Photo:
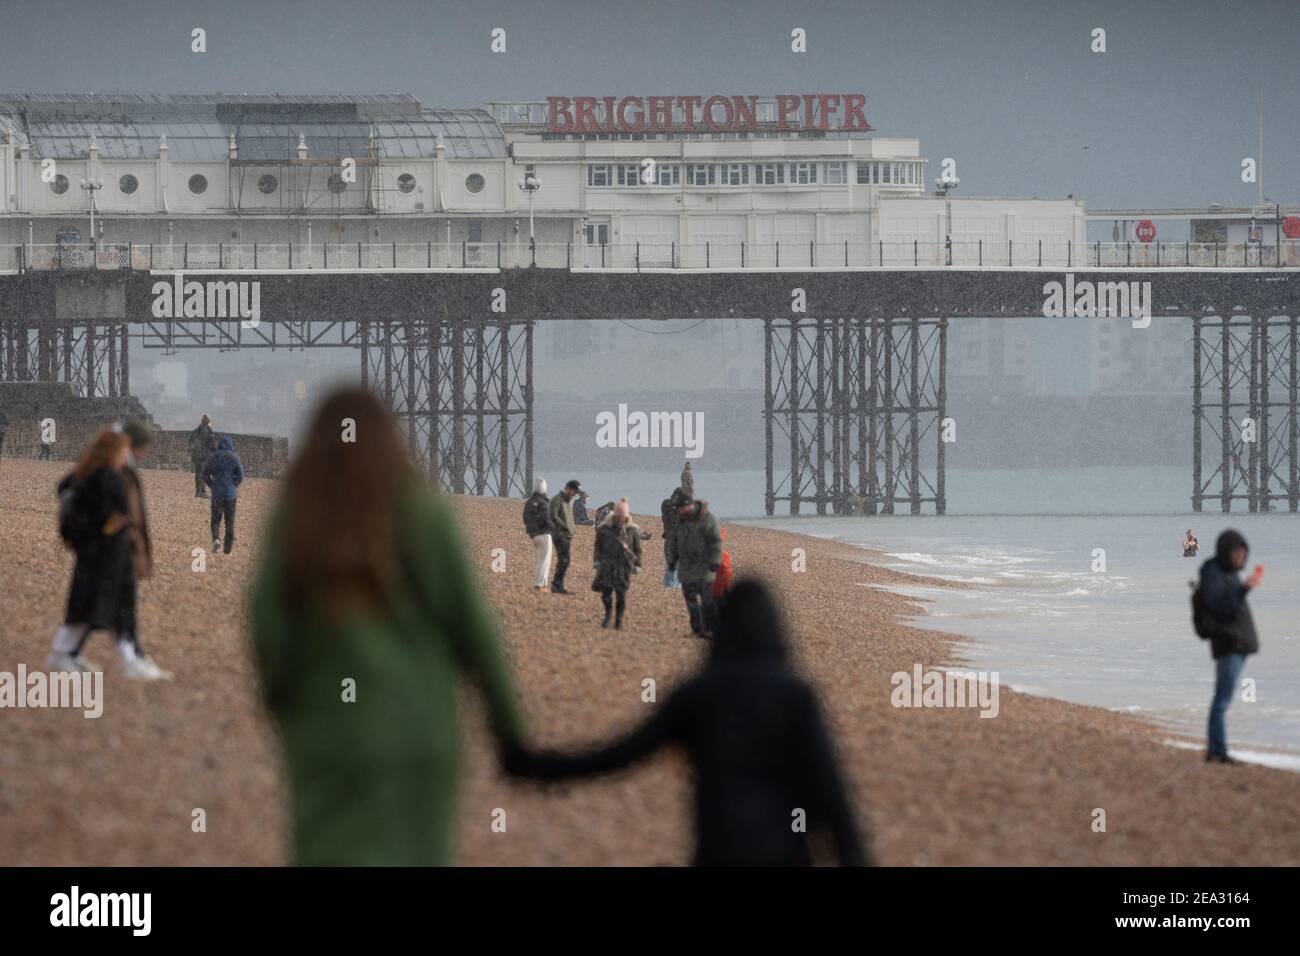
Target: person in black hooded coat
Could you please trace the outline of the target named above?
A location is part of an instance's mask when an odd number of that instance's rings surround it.
[[[77,536],[66,544],[75,550],[76,557],[63,625],[55,636],[48,665],[53,669],[91,671],[99,668],[80,655],[87,637],[94,630],[108,630],[116,636],[136,633],[132,538],[129,532],[129,505],[121,472],[128,458],[127,436],[104,429],[83,454],[77,466],[57,485],[60,497],[73,490],[70,525]]]
[[[709,659],[701,671],[674,690],[658,710],[630,733],[605,747],[572,756],[517,747],[504,752],[505,770],[516,776],[552,780],[619,770],[670,743],[683,746],[695,770],[695,865],[807,865],[813,860],[807,837],[814,832],[829,835],[842,865],[863,865],[869,863],[815,694],[789,667],[777,607],[763,584],[750,579],[733,587]]]
[[[1217,538],[1215,555],[1204,562],[1200,570],[1200,589],[1204,608],[1215,624],[1209,638],[1216,671],[1215,689],[1208,721],[1206,761],[1236,763],[1227,753],[1226,715],[1247,656],[1259,652],[1259,642],[1249,607],[1246,602],[1247,594],[1261,582],[1263,570],[1261,566],[1243,583],[1238,574],[1245,566],[1249,552],[1246,539],[1238,532],[1229,528]]]

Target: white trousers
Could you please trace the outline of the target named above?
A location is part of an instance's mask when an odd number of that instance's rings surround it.
[[[552,536],[548,533],[532,537],[535,570],[533,586],[540,588],[546,587],[549,574],[553,548]]]

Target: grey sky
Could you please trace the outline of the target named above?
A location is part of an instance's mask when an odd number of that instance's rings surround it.
[[[48,0],[33,8],[6,0],[0,7],[0,88],[7,91],[248,92],[410,92],[429,105],[451,106],[558,95],[821,92],[866,92],[868,118],[880,135],[918,136],[933,179],[944,156],[957,158],[962,195],[1077,195],[1093,207],[1254,202],[1258,190],[1240,181],[1241,158],[1256,157],[1260,87],[1265,103],[1264,192],[1280,201],[1300,202],[1300,75],[1296,68],[1300,5],[1294,0],[1098,2],[808,2],[487,2],[450,3],[372,0],[178,0],[112,4]],[[789,35],[795,25],[808,30],[809,54],[791,54]],[[489,31],[498,25],[508,30],[508,53],[489,52]],[[208,53],[190,53],[190,29],[207,29]],[[1106,28],[1108,53],[1089,52],[1092,28]]]

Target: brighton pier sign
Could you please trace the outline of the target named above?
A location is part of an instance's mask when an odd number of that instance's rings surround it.
[[[733,132],[783,130],[796,131],[868,131],[872,129],[863,113],[865,94],[785,94],[774,97],[770,120],[760,120],[760,96],[603,96],[548,97],[547,133],[709,132]]]

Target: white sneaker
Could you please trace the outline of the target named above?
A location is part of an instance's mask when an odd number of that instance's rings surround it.
[[[214,538],[212,546],[212,551],[215,553],[220,551],[221,547],[221,542],[219,538]]]
[[[136,657],[124,663],[124,674],[129,678],[150,681],[172,679],[172,674],[159,668],[151,659],[146,657],[142,658]]]
[[[101,671],[101,667],[84,656],[55,651],[50,653],[46,661],[46,668],[52,671],[75,673],[92,673]]]

